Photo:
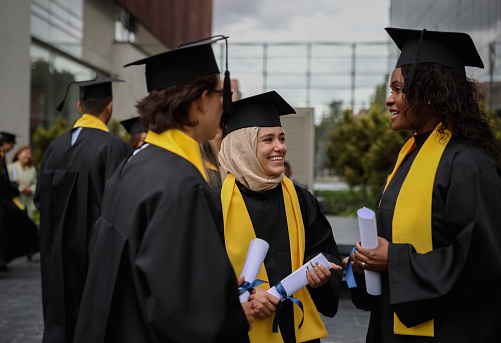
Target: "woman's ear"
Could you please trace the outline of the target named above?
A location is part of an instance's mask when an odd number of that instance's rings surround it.
[[[208,97],[209,95],[207,90],[204,90],[202,94],[197,100],[197,108],[201,113],[205,113],[205,112],[207,105]]]

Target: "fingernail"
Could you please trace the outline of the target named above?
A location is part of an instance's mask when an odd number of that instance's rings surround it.
[[[314,265],[312,261],[311,260],[310,263],[313,267]]]
[[[316,263],[317,267],[319,264],[317,261]]]

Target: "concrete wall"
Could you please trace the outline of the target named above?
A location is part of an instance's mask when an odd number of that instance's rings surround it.
[[[167,51],[163,44],[139,24],[138,33],[136,37],[137,45],[131,43],[115,41],[115,3],[111,1],[87,0],[84,5],[84,27],[83,58],[86,62],[111,74],[112,77],[117,77],[127,82],[123,83],[113,83],[113,90],[114,97],[113,106],[113,118],[120,120],[127,119],[137,114],[135,107],[136,101],[147,95],[144,73],[144,66],[139,66],[123,68],[124,64],[146,57],[146,53],[154,53]]]
[[[118,4],[127,9],[132,15],[169,48],[175,48],[180,44],[207,37],[211,35],[212,23],[212,0],[113,0]]]
[[[281,116],[281,121],[286,137],[287,154],[286,159],[290,164],[292,172],[292,178],[307,185],[309,190],[312,191],[314,176],[314,108],[296,108],[296,114]]]
[[[127,81],[124,83],[115,83],[113,86],[114,99],[113,104],[113,118],[120,120],[127,119],[137,115],[135,106],[136,102],[147,95],[147,91],[145,77],[144,65],[122,68],[124,64],[143,58],[144,54],[134,46],[128,43],[115,43],[113,46],[113,52],[111,58],[113,68],[111,71],[121,79]]]
[[[115,34],[115,4],[111,1],[87,0],[84,4],[83,53],[83,60],[92,65],[100,69],[107,71],[111,70],[111,61],[110,57],[112,53]]]
[[[30,140],[30,135],[29,131],[30,123],[30,99],[31,71],[29,53],[31,39],[30,36],[30,1],[22,1],[0,0],[0,40],[2,47],[2,51],[0,54],[0,131],[8,131],[19,135],[17,139],[17,146],[28,144]],[[7,157],[9,162],[12,156],[12,151]]]

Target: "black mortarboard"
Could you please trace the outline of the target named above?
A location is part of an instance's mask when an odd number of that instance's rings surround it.
[[[281,126],[280,116],[290,114],[296,113],[294,109],[275,91],[272,91],[240,100],[233,103],[233,110],[228,119],[228,133],[241,128],[258,126],[259,127],[270,127]]]
[[[63,100],[57,108],[57,111],[61,111],[64,105],[69,89],[72,84],[76,84],[80,87],[79,100],[94,99],[104,99],[112,96],[112,82],[125,82],[119,79],[113,78],[102,78],[104,79],[99,79],[84,81],[74,81],[70,82],[68,86]]]
[[[120,122],[127,131],[131,136],[140,133],[145,132],[140,117],[135,117],[130,119],[124,120]]]
[[[215,36],[203,40],[185,44],[176,49],[165,52],[133,62],[123,65],[126,67],[133,65],[140,65],[145,64],[145,72],[148,93],[155,90],[161,90],[177,84],[195,79],[204,75],[220,73],[211,45],[215,42],[229,37],[219,36]]]
[[[466,33],[454,32],[448,32],[391,28],[385,29],[401,51],[396,67],[400,67],[404,65],[412,64],[417,57],[419,63],[428,62],[440,64],[456,70],[464,74],[466,66],[478,67],[483,68],[484,66],[482,61],[470,36]]]
[[[0,140],[4,142],[13,143],[15,144],[16,142],[16,135],[11,133],[5,132],[0,132]]]

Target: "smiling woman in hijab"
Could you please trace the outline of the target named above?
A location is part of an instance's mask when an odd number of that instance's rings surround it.
[[[303,188],[295,186],[284,174],[284,162],[287,151],[284,132],[280,122],[280,115],[295,113],[294,109],[278,94],[273,91],[234,102],[234,110],[228,120],[228,134],[223,140],[219,156],[221,166],[229,172],[221,188],[221,196],[225,228],[225,243],[230,260],[237,275],[241,273],[250,241],[256,237],[269,242],[269,250],[257,278],[267,282],[255,289],[256,318],[249,336],[251,342],[297,342],[316,341],[328,335],[318,311],[332,318],[337,312],[339,288],[341,284],[340,257],[329,223],[321,211],[316,198]],[[279,333],[273,333],[272,327],[278,300],[266,291],[319,253],[323,253],[333,268],[329,271],[321,265],[310,267],[306,277],[310,284],[293,295],[302,302],[304,310],[304,323],[298,328],[303,314],[300,308],[289,301],[284,301],[278,319]]]

